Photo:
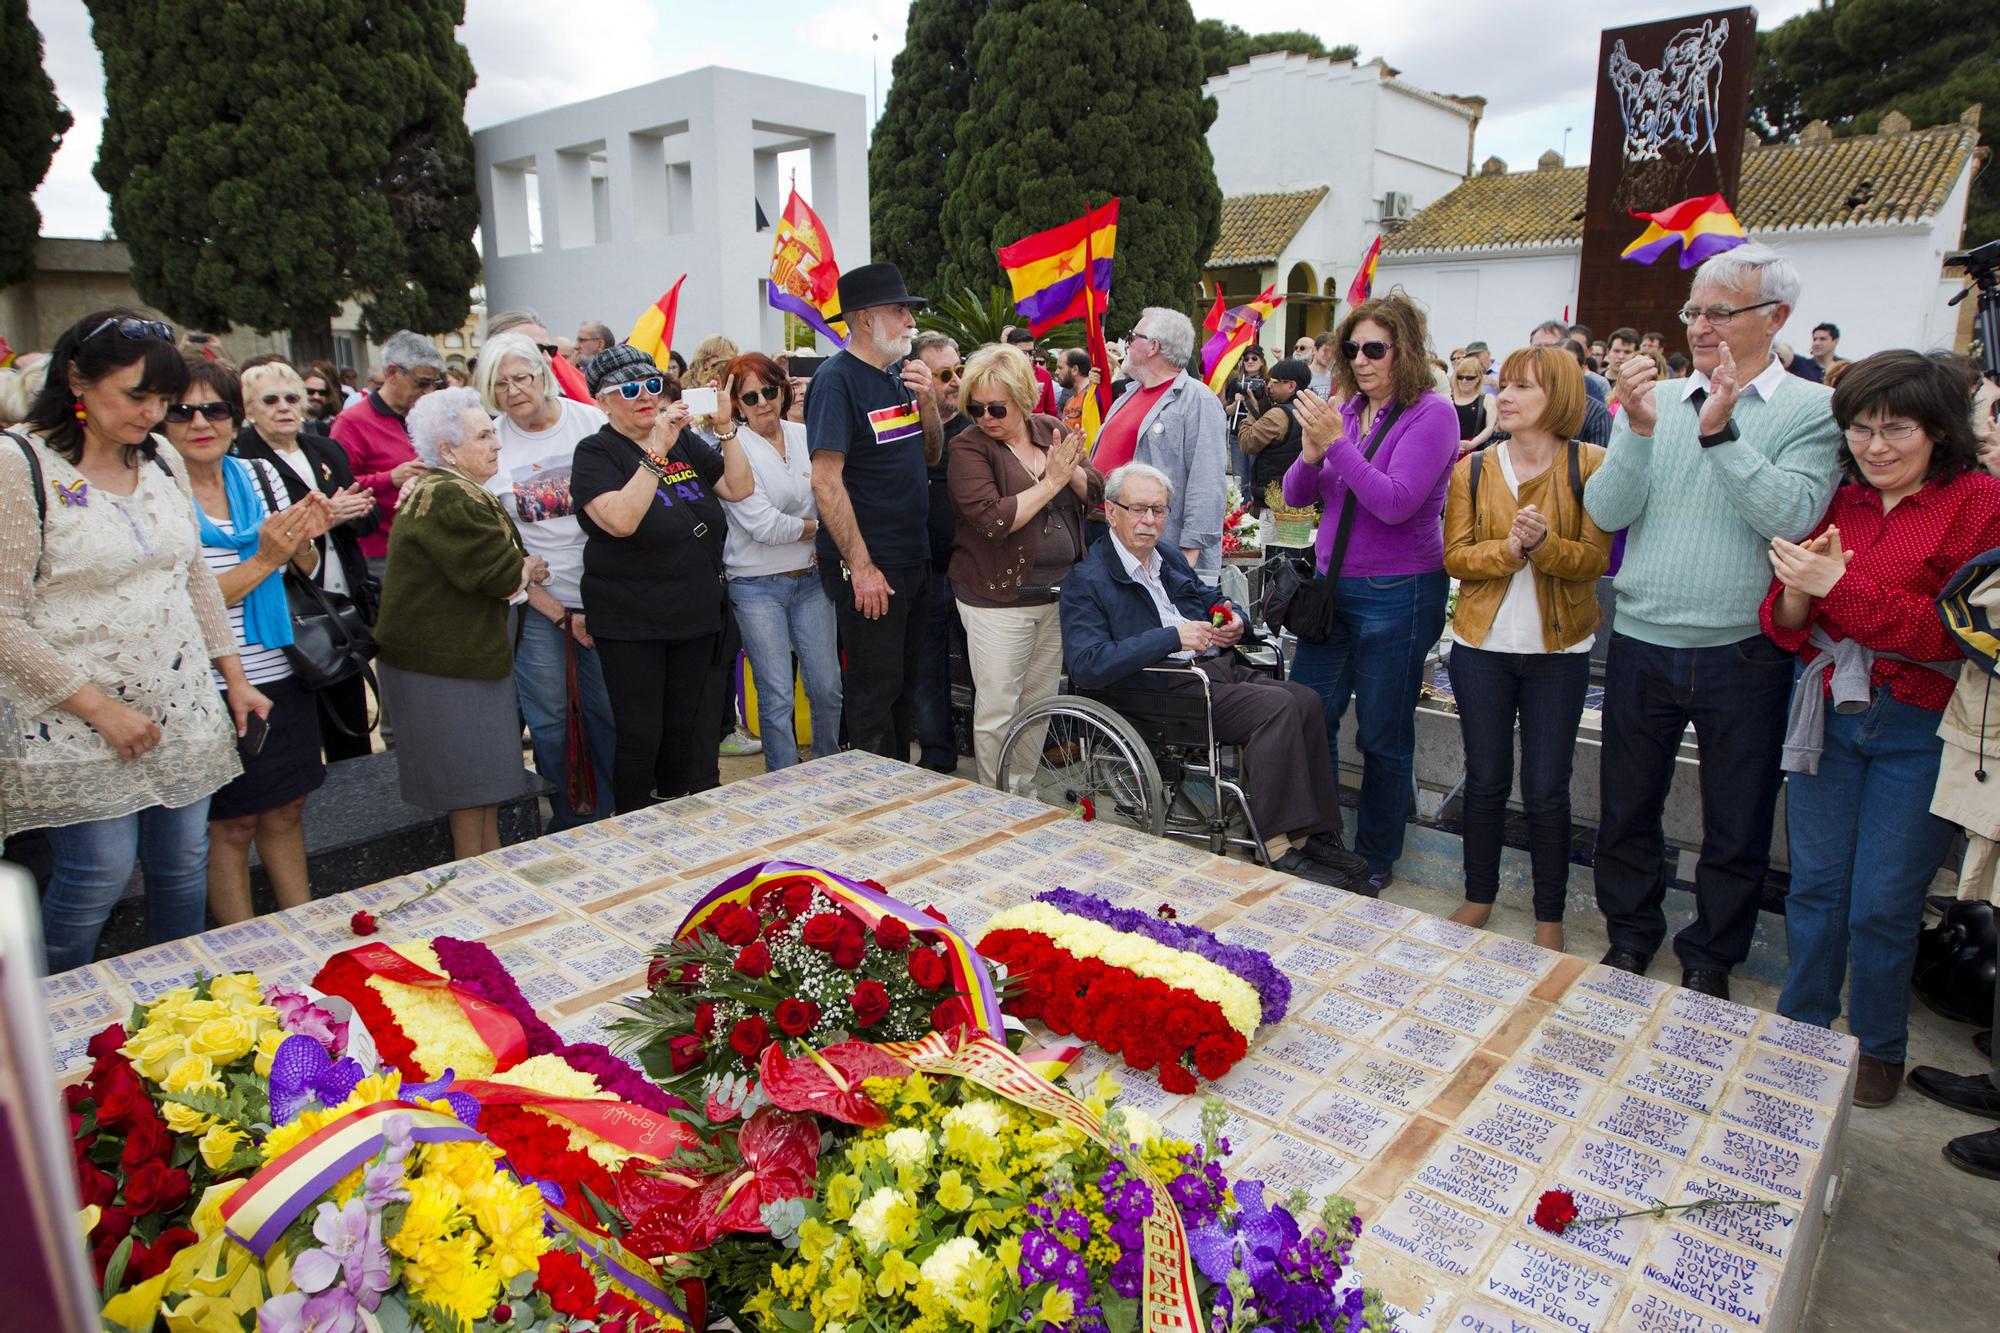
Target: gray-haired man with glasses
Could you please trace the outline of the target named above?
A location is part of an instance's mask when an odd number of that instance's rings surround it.
[[[1759,607],[1771,579],[1767,553],[1774,537],[1797,541],[1814,527],[1837,484],[1840,438],[1830,410],[1831,391],[1786,373],[1770,350],[1799,298],[1799,280],[1789,260],[1769,247],[1747,243],[1711,258],[1699,268],[1682,312],[1694,369],[1686,380],[1660,382],[1651,357],[1632,355],[1619,371],[1620,411],[1605,461],[1585,487],[1585,508],[1601,529],[1629,529],[1606,671],[1596,889],[1611,941],[1604,963],[1643,975],[1665,935],[1663,903],[1667,872],[1662,814],[1686,726],[1692,721],[1700,749],[1703,836],[1696,876],[1696,917],[1673,941],[1688,988],[1727,998],[1729,970],[1744,959],[1754,934],[1768,857],[1794,661],[1760,631]]]

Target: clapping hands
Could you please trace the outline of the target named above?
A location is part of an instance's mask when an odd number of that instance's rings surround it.
[[[1853,553],[1843,550],[1838,526],[1829,526],[1822,534],[1804,543],[1793,543],[1780,538],[1773,540],[1769,557],[1776,576],[1789,594],[1796,598],[1825,598],[1843,575]]]
[[[1082,460],[1085,443],[1080,433],[1067,433],[1060,436],[1054,446],[1048,451],[1045,477],[1055,484],[1057,493],[1072,483],[1077,467]]]
[[[1338,407],[1309,389],[1297,393],[1292,400],[1301,427],[1302,443],[1301,459],[1308,464],[1316,464],[1323,460],[1332,442],[1341,435],[1344,425]]]
[[[1535,505],[1530,504],[1521,507],[1516,514],[1506,539],[1509,554],[1517,558],[1525,558],[1542,545],[1548,534],[1548,524],[1546,516],[1540,513]]]

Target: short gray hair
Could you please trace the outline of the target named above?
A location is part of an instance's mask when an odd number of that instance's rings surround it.
[[[1177,368],[1185,368],[1192,356],[1194,348],[1194,331],[1192,323],[1187,315],[1177,310],[1161,307],[1148,307],[1143,310],[1139,322],[1149,324],[1148,336],[1157,341],[1162,358]]]
[[[596,339],[609,346],[617,342],[616,335],[608,325],[600,321],[587,321],[578,330],[579,336]]]
[[[1167,502],[1171,503],[1173,496],[1173,483],[1165,473],[1149,464],[1132,462],[1114,469],[1105,482],[1105,497],[1108,503],[1121,501],[1128,485],[1134,481],[1151,481],[1161,487]]]
[[[434,390],[420,398],[407,414],[405,425],[413,448],[421,460],[429,467],[442,467],[441,449],[446,446],[457,447],[465,442],[464,414],[469,409],[483,409],[478,392],[469,387]]]
[[[410,330],[400,330],[390,336],[383,345],[383,369],[393,366],[406,371],[418,367],[434,368],[443,371],[445,359],[433,340]]]
[[[538,313],[529,308],[517,308],[496,313],[489,316],[486,333],[489,339],[496,335],[529,324],[547,328],[546,323]]]
[[[489,338],[482,346],[475,368],[472,386],[477,392],[485,409],[496,416],[502,414],[496,398],[501,364],[506,359],[519,358],[536,370],[540,377],[540,395],[545,402],[557,400],[561,393],[547,361],[537,345],[525,335],[517,332],[506,332]]]
[[[933,330],[921,332],[913,338],[911,355],[918,356],[927,351],[938,348],[948,348],[955,357],[959,350],[956,340],[946,333]]]
[[[1754,282],[1761,300],[1778,301],[1796,309],[1801,290],[1801,283],[1795,267],[1784,254],[1767,245],[1751,242],[1722,252],[1703,262],[1696,271],[1691,288],[1707,285],[1736,289],[1748,288]]]

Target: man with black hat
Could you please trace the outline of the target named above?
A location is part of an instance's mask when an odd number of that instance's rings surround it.
[[[914,703],[930,598],[927,468],[942,456],[943,434],[928,365],[910,355],[915,328],[914,312],[927,302],[909,293],[895,264],[870,264],[840,275],[837,295],[850,338],[847,347],[828,359],[813,378],[806,419],[813,485],[821,522],[816,553],[822,582],[836,608],[844,651],[843,698],[849,741],[854,747],[907,762],[914,729]]]
[[[1267,376],[1266,391],[1272,405],[1254,421],[1239,430],[1239,444],[1252,463],[1251,507],[1264,509],[1266,488],[1274,481],[1281,482],[1289,467],[1302,453],[1302,434],[1292,403],[1297,393],[1310,386],[1313,374],[1307,362],[1289,358],[1276,363]]]

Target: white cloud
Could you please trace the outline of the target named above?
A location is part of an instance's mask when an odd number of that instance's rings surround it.
[[[824,8],[806,19],[799,29],[798,38],[807,46],[833,54],[866,57],[877,51],[885,63],[902,48],[908,9],[903,0],[867,0],[863,3],[843,3]],[[871,39],[879,36],[879,44]]]

